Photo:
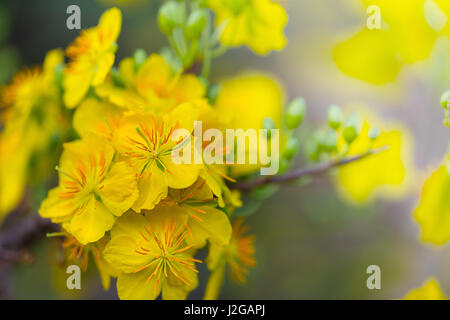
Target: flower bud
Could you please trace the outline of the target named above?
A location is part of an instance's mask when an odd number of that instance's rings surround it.
[[[348,143],[346,144],[351,144],[357,137],[359,135],[360,129],[360,122],[359,118],[356,114],[352,114],[345,125],[342,133],[344,140]]]
[[[140,69],[139,68],[147,59],[147,54],[145,50],[141,49],[137,49],[134,53],[133,56],[134,62],[136,69]]]
[[[306,112],[306,103],[304,99],[300,97],[292,101],[288,107],[288,108],[285,115],[285,124],[287,128],[291,130],[294,129],[300,125],[303,120],[304,116]]]
[[[294,158],[298,151],[299,146],[299,142],[297,138],[293,137],[291,137],[287,140],[283,153],[283,158],[290,160]]]
[[[214,83],[209,86],[208,85],[207,93],[207,97],[210,104],[213,105],[215,104],[220,93],[221,87],[221,85],[217,83]]]
[[[173,1],[168,1],[162,5],[158,13],[158,24],[160,29],[164,34],[169,35],[171,34],[174,28],[183,24],[185,20],[186,16],[186,9],[184,3]]]
[[[290,167],[290,163],[287,159],[281,158],[279,162],[279,169],[278,173],[282,173],[286,172],[289,168]]]
[[[443,108],[446,109],[448,108],[448,106],[450,98],[450,90],[445,91],[441,97],[440,101]]]
[[[262,128],[266,130],[267,130],[267,139],[270,139],[271,137],[271,130],[276,128],[274,121],[270,117],[266,117],[265,119],[264,117]]]
[[[370,129],[368,134],[370,139],[373,140],[377,139],[380,135],[380,131],[377,127],[373,127]]]
[[[328,111],[328,119],[329,125],[331,128],[336,130],[337,129],[342,125],[343,117],[342,111],[340,107],[337,105],[331,105]]]
[[[119,71],[116,67],[112,67],[111,70],[111,74],[114,85],[118,86],[119,87],[124,87],[124,81],[122,76]]]
[[[344,128],[343,133],[344,140],[349,144],[351,143],[357,138],[358,134],[358,133],[356,129],[354,126],[348,126]]]
[[[198,39],[202,33],[206,25],[207,21],[207,11],[204,9],[199,9],[192,12],[189,17],[186,25],[185,32],[187,38],[193,40]]]
[[[322,142],[323,144],[324,149],[327,151],[332,151],[336,149],[337,147],[337,135],[336,131],[332,130],[329,130],[325,135]]]

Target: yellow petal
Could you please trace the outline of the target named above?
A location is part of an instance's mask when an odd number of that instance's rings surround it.
[[[139,197],[132,207],[136,212],[140,212],[143,209],[151,210],[152,209],[164,198],[167,196],[168,190],[168,183],[165,175],[153,162],[150,169],[151,175],[140,178],[138,182]]]
[[[74,216],[65,229],[77,238],[80,243],[85,244],[96,241],[103,237],[106,231],[110,230],[113,225],[115,220],[112,214],[105,206],[94,199],[91,199],[85,209],[80,213]]]
[[[225,275],[225,260],[222,260],[222,262],[219,267],[218,267],[212,271],[206,285],[205,292],[203,299],[206,300],[217,300],[219,296],[221,290]]]
[[[286,13],[281,5],[271,0],[255,0],[243,1],[242,7],[238,12],[225,1],[217,0],[209,0],[208,4],[216,14],[216,25],[227,23],[219,41],[226,45],[233,46],[248,45],[255,53],[262,54],[266,54],[273,50],[280,50],[284,48],[286,44],[286,40],[283,33],[283,30],[287,22],[288,18]]]
[[[81,66],[77,68],[80,70],[69,72],[65,72],[63,80],[63,85],[64,89],[63,99],[64,103],[67,107],[71,109],[76,107],[81,101],[88,91],[93,77],[94,71],[89,69],[91,67],[89,66]]]
[[[95,67],[95,71],[92,80],[92,86],[96,87],[97,86],[103,83],[107,75],[114,63],[114,61],[115,57],[113,53],[107,53],[102,56],[101,61],[99,61]]]
[[[83,136],[90,132],[98,133],[106,136],[110,131],[110,123],[114,123],[118,117],[122,114],[121,110],[113,105],[103,101],[99,101],[96,99],[90,98],[83,101],[74,113],[73,121],[73,125],[75,129],[80,136]]]
[[[139,194],[138,191],[135,171],[128,165],[124,162],[120,162],[113,164],[106,178],[102,184],[103,188],[96,193],[101,197],[102,202],[115,216],[120,216],[132,206],[137,199]]]
[[[156,267],[154,261],[150,267],[142,271],[135,273],[123,273],[118,276],[117,284],[117,288],[118,294],[120,299],[125,300],[152,300],[156,299],[159,295],[161,291],[162,284],[159,277],[154,277],[147,282],[151,274]]]
[[[411,291],[405,296],[404,300],[446,300],[448,299],[442,291],[438,283],[435,279],[431,278],[421,287],[415,289]]]
[[[158,249],[153,241],[146,241],[144,237],[148,238],[151,236],[146,232],[144,227],[150,230],[149,221],[143,216],[132,212],[128,212],[116,220],[115,224],[111,231],[111,238],[103,252],[105,259],[115,268],[123,272],[132,273],[138,270],[149,263],[154,259],[154,255],[143,255],[136,252],[143,249],[140,248],[143,246],[158,253]]]
[[[116,41],[120,33],[122,22],[122,13],[118,8],[114,7],[103,13],[99,21],[98,26],[99,37],[102,42],[110,44]]]
[[[374,84],[381,84],[394,81],[401,69],[402,64],[395,52],[393,42],[384,31],[364,29],[349,39],[338,44],[333,51],[333,58],[339,69],[347,75]]]
[[[437,170],[428,178],[423,186],[420,201],[414,213],[414,217],[419,224],[422,230],[422,240],[426,242],[430,242],[434,244],[444,244],[450,240],[450,175],[445,166],[442,166]]]
[[[215,208],[204,206],[194,207],[201,212],[190,209],[190,213],[196,216],[189,219],[189,225],[196,241],[200,239],[209,239],[210,242],[220,245],[228,245],[230,241],[232,233],[232,228],[228,216],[223,212]]]
[[[361,154],[367,151],[371,147],[374,149],[388,147],[388,149],[355,162],[339,167],[335,181],[339,189],[340,194],[347,200],[355,204],[363,204],[377,197],[390,198],[398,197],[404,193],[410,182],[413,169],[410,163],[412,159],[409,132],[403,127],[397,124],[389,125],[384,124],[368,113],[366,113],[359,137],[350,145],[348,156]],[[372,143],[368,135],[371,126],[375,126],[381,130],[380,136]]]

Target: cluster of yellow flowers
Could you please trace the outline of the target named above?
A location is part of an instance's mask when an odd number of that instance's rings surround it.
[[[211,59],[231,47],[246,45],[258,54],[266,54],[273,50],[281,50],[287,44],[283,32],[288,17],[282,6],[271,0],[198,0],[189,2],[191,11],[187,18],[185,2],[166,1],[159,11],[158,24],[169,40],[172,52],[148,55],[142,49],[116,63],[117,40],[121,30],[122,14],[118,8],[107,9],[96,26],[84,31],[66,50],[67,64],[61,49],[48,52],[42,67],[21,72],[1,91],[0,100],[3,129],[0,135],[0,184],[9,188],[0,188],[0,219],[15,208],[23,197],[30,176],[40,174],[36,180],[40,185],[56,163],[59,181],[40,205],[39,215],[61,225],[66,261],[74,261],[85,269],[93,258],[105,289],[109,288],[111,277],[117,278],[118,296],[123,299],[184,299],[198,284],[198,250],[208,249],[207,266],[211,272],[204,296],[207,300],[217,298],[227,269],[237,282],[245,282],[249,267],[255,267],[255,237],[250,235],[243,219],[241,193],[229,187],[238,179],[251,177],[261,168],[261,164],[230,165],[198,163],[175,163],[171,151],[181,149],[188,137],[193,139],[194,121],[201,120],[204,129],[213,128],[223,132],[227,129],[280,128],[280,173],[286,171],[298,150],[299,140],[292,134],[305,115],[305,101],[300,98],[292,101],[283,117],[284,91],[273,77],[259,72],[244,73],[216,84],[207,80]],[[391,195],[406,185],[410,150],[406,131],[398,125],[383,125],[369,111],[358,121],[351,114],[345,122],[340,109],[334,105],[329,111],[329,127],[314,140],[311,158],[317,162],[367,154],[379,148],[384,151],[339,168],[335,180],[340,194],[354,203],[364,203],[378,195]],[[272,194],[274,185],[258,188],[257,203]],[[195,61],[204,62],[201,76],[191,72]],[[187,134],[174,141],[172,133],[182,128]],[[211,16],[207,9],[215,13],[215,28],[210,20]],[[193,148],[192,156],[201,151]]]
[[[260,165],[228,167],[224,165],[180,164],[173,161],[171,152],[182,146],[187,137],[174,141],[172,135],[176,129],[185,129],[191,136],[195,120],[201,120],[204,127],[222,130],[229,128],[262,128],[264,118],[271,117],[281,126],[282,102],[281,90],[272,78],[259,73],[243,74],[233,79],[225,79],[219,94],[213,99],[209,96],[207,80],[174,67],[167,58],[157,54],[148,55],[140,49],[134,56],[122,60],[114,67],[118,39],[121,29],[122,15],[119,9],[111,8],[102,15],[97,26],[83,31],[64,53],[70,61],[65,65],[63,52],[59,50],[49,51],[42,68],[24,71],[16,76],[11,84],[2,89],[2,122],[6,124],[1,136],[1,184],[9,188],[1,188],[0,217],[16,207],[24,192],[30,160],[36,152],[49,152],[52,137],[58,130],[65,134],[59,141],[76,139],[63,145],[57,169],[59,178],[58,185],[49,191],[39,210],[41,216],[61,225],[67,261],[77,261],[86,270],[90,256],[97,264],[105,290],[109,287],[111,277],[118,277],[117,288],[120,299],[155,299],[161,294],[163,299],[184,299],[198,284],[196,264],[201,263],[195,256],[198,249],[209,248],[207,263],[212,275],[204,298],[214,299],[218,296],[226,265],[230,267],[231,275],[239,282],[245,282],[248,267],[255,266],[254,235],[246,235],[248,227],[242,225],[242,219],[233,216],[233,211],[242,205],[239,192],[229,189],[226,182],[234,182],[236,177],[257,171]],[[216,12],[218,26],[227,20],[220,40],[223,46],[249,45],[254,51],[262,54],[285,46],[283,31],[288,16],[279,4],[265,1],[208,1],[205,5]],[[56,163],[40,157],[38,163]],[[71,124],[76,133],[69,134]],[[173,2],[166,7],[181,5]],[[235,88],[247,88],[237,92]]]

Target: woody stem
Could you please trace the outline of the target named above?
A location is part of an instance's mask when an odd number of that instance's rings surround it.
[[[239,182],[230,186],[233,189],[244,191],[248,191],[254,188],[269,184],[279,184],[292,182],[302,177],[322,174],[328,172],[330,169],[348,164],[362,159],[375,154],[379,153],[388,149],[388,145],[377,149],[371,150],[361,154],[349,157],[338,159],[323,163],[310,167],[296,169],[286,173],[279,175],[268,176]]]

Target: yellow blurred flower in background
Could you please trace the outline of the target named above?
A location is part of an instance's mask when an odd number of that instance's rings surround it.
[[[387,149],[376,154],[371,155],[355,162],[339,167],[336,177],[335,182],[341,195],[353,203],[362,204],[377,197],[390,198],[403,193],[409,184],[413,170],[411,163],[412,155],[410,134],[406,128],[397,124],[390,125],[379,120],[373,115],[366,113],[363,120],[360,133],[354,142],[349,146],[347,156],[363,154],[371,148],[375,149],[387,147]],[[369,131],[374,126],[380,130],[380,136],[373,141],[369,138]]]
[[[280,50],[284,48],[286,44],[286,39],[283,32],[288,20],[288,17],[283,7],[274,1],[270,0],[208,0],[208,5],[216,14],[216,25],[226,25],[220,38],[221,44],[234,47],[244,45],[248,45],[256,54],[266,54],[273,50]]]
[[[450,174],[449,169],[444,165],[442,165],[428,178],[423,186],[420,201],[414,212],[414,217],[420,226],[422,231],[421,237],[423,241],[439,245],[442,245],[446,243],[450,240]],[[448,161],[450,161],[450,156],[448,156]]]
[[[265,118],[269,118],[273,120],[276,128],[281,128],[282,124],[284,95],[284,90],[278,81],[271,76],[262,73],[252,72],[253,73],[242,74],[236,77],[221,81],[221,90],[214,107],[219,115],[228,122],[225,127],[228,129],[259,129],[263,127],[263,122]],[[240,176],[255,172],[261,168],[261,164],[245,164],[231,167],[231,176]],[[251,148],[257,148],[257,146],[248,146]],[[284,138],[280,134],[280,141]],[[264,139],[261,136],[257,139]],[[258,144],[263,142],[261,140]]]
[[[215,244],[211,244],[209,254],[206,260],[208,267],[211,271],[210,277],[207,284],[204,299],[209,300],[217,299],[221,287],[224,280],[226,266],[228,265],[231,277],[238,283],[245,283],[250,268],[255,267],[257,263],[255,257],[255,248],[254,244],[255,240],[255,236],[251,234],[247,234],[249,230],[249,226],[243,225],[243,219],[238,218],[233,224],[233,231],[231,240],[229,245],[223,246]]]
[[[439,34],[433,27],[435,16],[429,12],[443,9],[443,13],[450,14],[447,1],[438,0],[434,1],[438,6],[430,6],[427,0],[359,0],[367,8],[372,5],[379,6],[382,22],[381,29],[375,29],[371,30],[366,27],[350,38],[339,43],[333,50],[333,57],[339,69],[349,76],[374,84],[382,84],[394,81],[403,66],[425,59],[429,56]],[[448,22],[446,29],[450,29]],[[427,5],[431,9],[427,10]]]
[[[117,277],[120,272],[114,268],[104,259],[103,252],[104,249],[109,240],[109,236],[105,236],[96,242],[84,245],[78,242],[71,234],[64,232],[64,239],[61,245],[64,250],[65,260],[66,264],[78,264],[82,270],[86,272],[88,267],[89,261],[93,259],[96,266],[99,272],[103,288],[107,291],[110,287],[111,277]]]
[[[91,86],[95,87],[103,83],[115,60],[115,52],[117,48],[116,41],[120,33],[122,19],[122,15],[119,9],[115,8],[111,8],[103,13],[96,27],[82,31],[80,35],[66,50],[66,54],[71,60],[64,72],[63,86],[65,90],[63,97],[65,105],[69,108],[73,108],[77,106],[85,96]]]
[[[46,56],[42,68],[36,68],[19,72],[13,79],[11,84],[3,88],[0,97],[0,102],[5,109],[3,115],[4,128],[0,135],[0,194],[0,219],[16,207],[21,199],[30,177],[38,173],[29,171],[30,159],[38,153],[45,153],[51,144],[51,136],[61,128],[68,125],[65,121],[60,109],[61,103],[58,89],[56,85],[56,67],[63,63],[63,55],[61,50],[50,50]],[[40,168],[42,174],[46,174],[49,168]],[[43,162],[48,166],[47,161],[51,163],[50,158]]]
[[[438,282],[434,278],[430,278],[424,283],[422,287],[411,290],[404,298],[406,300],[447,300],[448,298],[442,291]]]

